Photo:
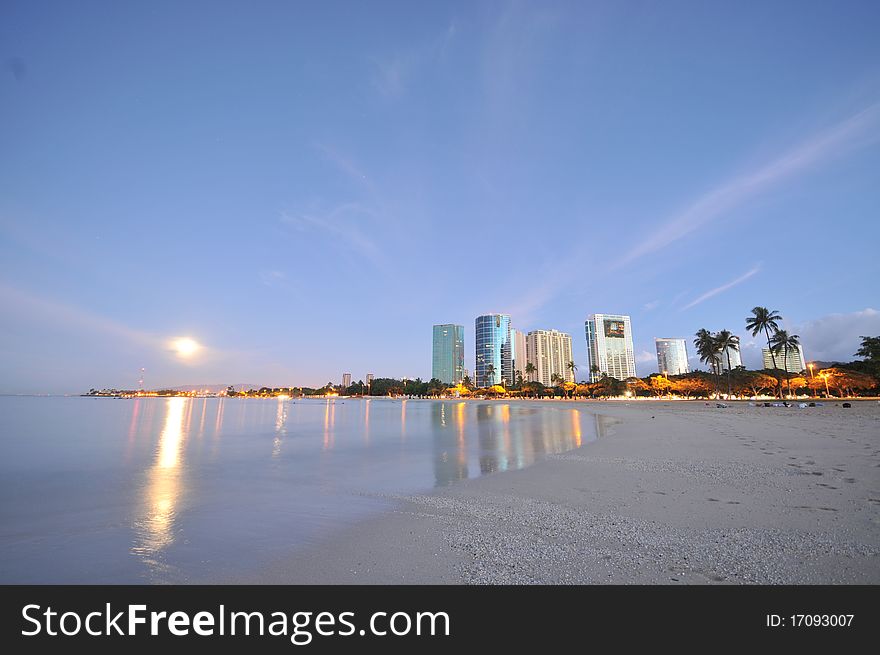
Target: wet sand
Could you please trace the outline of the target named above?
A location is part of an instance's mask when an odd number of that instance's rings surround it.
[[[474,479],[425,495],[383,496],[392,503],[392,510],[341,531],[314,548],[298,552],[238,582],[269,583],[474,583],[553,584],[570,583],[725,584],[880,583],[880,402],[855,400],[850,410],[832,402],[817,408],[763,408],[735,402],[725,409],[701,402],[619,402],[570,402],[574,407],[603,415],[613,425],[608,435],[573,451],[550,457],[528,468]]]

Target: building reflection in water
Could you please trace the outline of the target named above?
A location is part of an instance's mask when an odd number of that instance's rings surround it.
[[[468,465],[465,434],[465,402],[454,403],[434,402],[431,407],[433,446],[433,457],[435,481],[436,486],[444,486],[452,482],[468,478]],[[454,416],[454,426],[449,424],[447,416]]]
[[[468,458],[468,438],[476,438],[476,443],[470,443],[471,449],[475,447],[480,475],[526,467],[547,454],[555,454],[574,449],[604,433],[606,425],[605,417],[590,415],[576,409],[548,407],[533,408],[514,404],[493,402],[479,403],[439,403],[432,405],[432,423],[435,484],[441,486],[469,477]],[[469,417],[476,429],[476,435],[467,431]]]
[[[135,539],[131,552],[141,557],[148,566],[156,572],[163,567],[159,556],[175,539],[174,526],[183,489],[182,468],[184,447],[188,433],[185,429],[185,423],[192,401],[182,397],[173,397],[165,401],[165,421],[159,437],[153,465],[148,471],[140,513],[134,524]]]

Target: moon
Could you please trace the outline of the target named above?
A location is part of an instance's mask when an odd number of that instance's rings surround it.
[[[172,340],[171,344],[171,348],[175,351],[176,355],[182,359],[191,359],[201,348],[200,344],[191,338],[187,337],[182,337]]]

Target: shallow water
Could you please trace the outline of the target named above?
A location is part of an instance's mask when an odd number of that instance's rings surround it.
[[[547,454],[559,453],[596,439],[603,431],[603,418],[568,403],[391,400],[211,399],[165,398],[143,399],[0,397],[0,583],[120,583],[209,582],[243,573],[297,547],[312,544],[332,531],[386,506],[382,493],[423,491],[486,474],[528,466]]]

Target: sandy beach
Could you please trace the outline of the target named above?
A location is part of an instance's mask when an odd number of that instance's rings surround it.
[[[753,407],[743,401],[724,408],[702,402],[600,402],[570,403],[600,415],[607,435],[575,450],[547,458],[526,469],[480,477],[424,495],[390,496],[392,510],[340,531],[316,547],[299,552],[237,582],[272,583],[627,584],[752,584],[879,583],[880,575],[880,402],[856,400],[850,410],[835,402],[809,409]]]

